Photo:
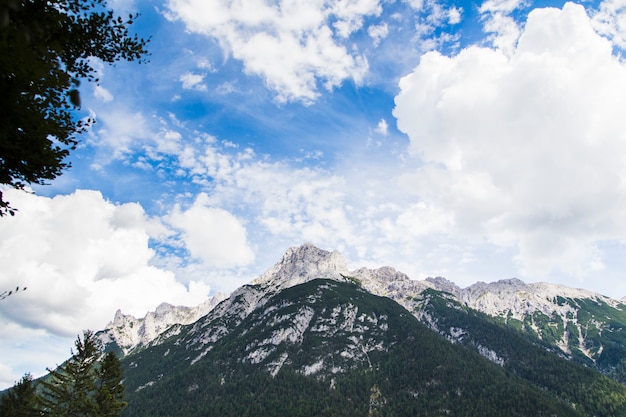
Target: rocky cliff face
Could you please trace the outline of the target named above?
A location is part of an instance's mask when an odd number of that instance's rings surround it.
[[[173,325],[178,324],[183,325],[193,323],[210,312],[217,304],[227,298],[227,294],[217,293],[196,307],[174,306],[167,303],[160,304],[154,312],[148,312],[145,317],[138,319],[131,315],[125,315],[118,309],[113,320],[104,329],[96,334],[105,346],[113,344],[120,348],[124,355],[139,347],[147,345]]]
[[[626,364],[616,352],[626,353],[626,336],[622,337],[621,329],[626,327],[626,305],[620,301],[588,291],[549,283],[527,283],[515,278],[489,283],[480,282],[463,289],[443,277],[429,278],[422,281],[412,280],[405,274],[387,266],[376,269],[360,268],[352,271],[348,270],[345,259],[337,252],[328,252],[308,244],[289,249],[282,260],[255,281],[270,293],[320,277],[330,278],[340,281],[355,279],[368,291],[374,294],[391,298],[412,312],[427,324],[434,326],[424,311],[427,301],[421,294],[428,289],[450,294],[455,302],[501,320],[506,324],[537,337],[550,346],[557,348],[566,356],[590,365],[596,365],[608,372]],[[611,348],[609,357],[607,346]]]
[[[349,273],[344,257],[337,251],[330,252],[318,248],[310,244],[305,244],[301,246],[288,249],[280,261],[259,277],[252,282],[263,287],[278,289],[279,288],[286,288],[303,283],[315,278],[328,278],[342,280],[342,276]]]
[[[624,351],[626,339],[620,337],[622,328],[626,324],[625,305],[619,301],[593,292],[547,283],[535,283],[527,284],[518,279],[508,279],[492,283],[476,283],[467,288],[454,291],[454,295],[466,306],[500,319],[506,324],[532,334],[548,344],[558,348],[564,355],[578,359],[588,364],[606,361],[606,355],[602,356],[605,346],[618,347]],[[613,360],[609,367],[616,366],[617,362]]]

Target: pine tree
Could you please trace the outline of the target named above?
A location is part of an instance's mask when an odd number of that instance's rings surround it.
[[[41,397],[42,410],[48,417],[90,417],[95,416],[98,409],[95,394],[97,387],[97,378],[96,363],[101,353],[93,332],[85,330],[82,341],[79,336],[75,343],[76,351],[69,360],[55,370],[50,370],[50,377],[42,382],[43,390]]]
[[[99,382],[98,390],[96,394],[96,400],[98,407],[98,416],[105,417],[116,417],[121,415],[121,411],[125,408],[127,404],[124,400],[124,392],[125,388],[122,383],[123,375],[120,362],[116,355],[112,351],[106,354],[101,362],[98,372]]]
[[[75,351],[70,359],[55,370],[50,370],[50,376],[42,381],[42,392],[39,398],[41,413],[47,417],[119,417],[127,404],[124,400],[125,387],[122,383],[123,374],[120,362],[116,355],[111,352],[102,357],[103,352],[93,332],[88,330],[83,333],[83,338],[78,337],[75,343]]]
[[[35,386],[31,375],[26,373],[22,378],[15,386],[8,390],[6,394],[0,398],[0,416],[5,417],[29,417],[40,416],[39,412],[36,407],[36,399]]]

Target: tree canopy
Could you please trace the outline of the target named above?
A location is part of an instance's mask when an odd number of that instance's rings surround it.
[[[31,374],[26,374],[15,386],[7,391],[0,399],[0,416],[30,417],[41,416],[36,405],[37,403],[36,388]]]
[[[112,64],[121,60],[141,62],[146,53],[147,40],[130,34],[128,28],[138,16],[133,14],[125,18],[115,15],[113,10],[107,8],[106,0],[0,0],[0,113],[4,117],[0,128],[0,185],[21,189],[30,184],[42,184],[59,176],[70,165],[64,160],[78,143],[77,136],[85,132],[95,120],[88,118],[80,120],[74,112],[80,105],[79,87],[81,80],[98,82],[93,59]],[[0,216],[14,213],[15,209],[4,199],[0,187]]]
[[[41,381],[42,391],[38,400],[41,405],[40,411],[45,415],[51,417],[66,417],[70,416],[79,417],[119,417],[126,404],[123,400],[125,388],[122,384],[123,374],[119,360],[112,351],[102,357],[102,349],[93,332],[85,330],[82,340],[79,336],[75,343],[76,350],[70,359],[58,368],[50,371],[49,377]]]
[[[25,375],[16,385],[0,396],[0,416],[21,417],[39,416],[54,417],[120,417],[127,404],[124,400],[125,388],[122,382],[123,373],[120,361],[113,352],[103,354],[102,346],[93,332],[88,330],[83,333],[83,337],[77,337],[71,358],[55,369],[49,371],[49,375],[35,382],[30,374]]]

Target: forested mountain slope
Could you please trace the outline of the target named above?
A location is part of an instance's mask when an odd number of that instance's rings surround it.
[[[451,343],[422,324],[404,308],[388,298],[372,295],[356,284],[319,279],[280,291],[240,320],[234,312],[179,328],[176,335],[126,358],[127,416],[274,415],[346,415],[503,416],[537,416],[626,415],[626,388],[594,372],[583,383],[585,393],[600,398],[599,404],[584,404],[585,398],[562,393],[536,385],[516,372],[497,365],[470,349]],[[218,339],[210,337],[228,324],[233,326]],[[555,361],[567,369],[576,365],[555,357]],[[596,388],[611,395],[610,405]]]
[[[514,278],[489,284],[479,283],[464,289],[441,277],[417,281],[390,267],[350,270],[340,253],[325,251],[309,244],[289,249],[280,261],[249,285],[242,286],[217,305],[215,300],[205,306],[207,313],[192,323],[187,309],[168,306],[140,321],[118,313],[114,326],[102,333],[109,349],[124,353],[125,381],[129,403],[126,416],[161,415],[272,415],[276,412],[291,415],[502,415],[566,415],[625,416],[626,387],[620,383],[626,350],[622,329],[626,325],[625,304],[597,294],[548,284],[526,284]],[[151,332],[132,330],[136,322]]]

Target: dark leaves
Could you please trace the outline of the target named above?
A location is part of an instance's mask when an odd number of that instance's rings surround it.
[[[26,287],[22,287],[21,289],[18,285],[15,289],[15,290],[4,291],[0,293],[0,300],[3,300],[8,297],[20,291],[24,291],[28,288]]]
[[[78,136],[89,129],[94,120],[77,120],[73,112],[81,103],[78,87],[81,79],[97,82],[91,59],[95,58],[111,64],[121,60],[143,62],[140,57],[145,56],[147,40],[129,34],[128,28],[138,16],[130,14],[128,20],[116,16],[112,10],[107,9],[105,0],[58,0],[54,1],[34,0],[23,2],[5,0],[0,5],[0,112],[3,116],[3,122],[0,126],[0,183],[15,188],[22,188],[28,184],[44,184],[60,175],[70,165],[63,161],[78,144]],[[0,192],[0,216],[15,214],[15,210],[5,201]]]

